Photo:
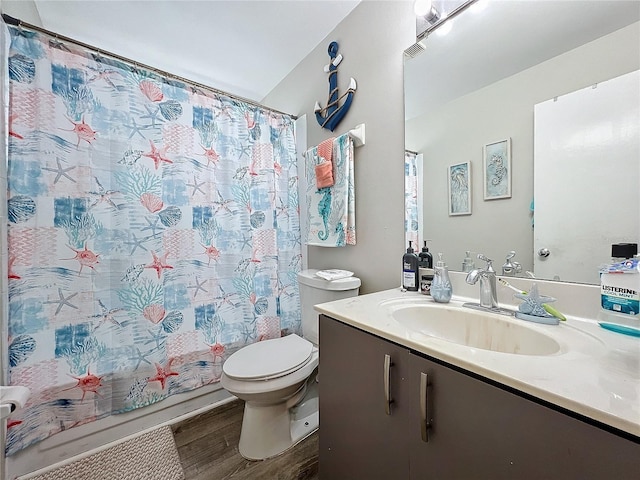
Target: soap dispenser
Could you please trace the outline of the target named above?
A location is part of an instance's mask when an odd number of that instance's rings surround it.
[[[475,265],[474,261],[471,257],[470,255],[471,251],[465,251],[466,255],[462,263],[462,271],[467,273],[475,269]]]
[[[433,260],[432,255],[427,247],[427,240],[425,240],[422,250],[419,254],[419,267],[424,268],[433,268]]]
[[[403,277],[402,284],[403,288],[409,291],[418,291],[419,285],[419,269],[418,265],[419,261],[418,257],[414,252],[411,241],[409,241],[409,246],[406,252],[403,256]]]
[[[448,303],[452,296],[452,288],[446,264],[442,259],[442,253],[439,253],[439,258],[434,269],[434,275],[430,292],[434,300],[439,303]]]

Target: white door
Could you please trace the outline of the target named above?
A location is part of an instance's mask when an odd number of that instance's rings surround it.
[[[612,243],[639,242],[640,231],[640,72],[636,71],[602,83],[535,105],[534,237],[534,271],[538,278],[583,282],[599,284],[598,268],[610,260]],[[539,255],[540,249],[548,249],[549,255],[545,257]]]

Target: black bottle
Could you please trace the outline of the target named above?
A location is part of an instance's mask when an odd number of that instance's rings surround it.
[[[414,250],[411,245],[412,241],[409,241],[409,246],[406,252],[403,256],[403,277],[402,284],[403,288],[409,291],[418,291],[419,285],[419,278],[418,257],[414,252]]]
[[[427,242],[425,239],[423,249],[419,254],[419,267],[426,268],[433,268],[433,260],[432,255],[429,251],[427,247]]]

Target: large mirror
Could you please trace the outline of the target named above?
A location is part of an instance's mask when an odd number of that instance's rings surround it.
[[[609,92],[608,103],[618,104],[622,94],[637,99],[640,92],[640,4],[636,1],[537,1],[479,0],[454,18],[450,32],[440,36],[438,28],[409,50],[412,58],[405,56],[405,149],[422,155],[419,240],[429,239],[428,245],[435,258],[440,251],[451,270],[461,270],[465,252],[482,253],[493,259],[496,271],[500,273],[510,251],[516,252],[511,261],[519,264],[520,275],[586,283],[598,283],[598,267],[609,260],[612,243],[640,242],[640,150],[638,109],[614,113],[620,120],[595,119],[576,127],[562,138],[547,136],[565,128],[555,126],[556,119],[545,117],[548,103],[571,107],[579,119],[587,115],[582,96],[590,91]],[[565,163],[551,147],[563,142],[574,164]],[[547,166],[541,167],[533,160],[546,148]],[[611,149],[618,146],[620,136],[627,142],[622,152],[610,156]],[[623,93],[613,90],[616,79],[626,79]],[[551,225],[555,238],[538,238]],[[623,166],[613,161],[622,156],[629,162]],[[508,185],[503,182],[500,172],[507,172]],[[498,176],[499,189],[490,185]],[[630,229],[615,228],[631,224]]]

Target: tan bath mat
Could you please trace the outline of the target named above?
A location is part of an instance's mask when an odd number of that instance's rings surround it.
[[[16,480],[44,480],[184,480],[184,475],[171,428],[167,426],[149,432],[73,462],[34,476],[22,476]]]

